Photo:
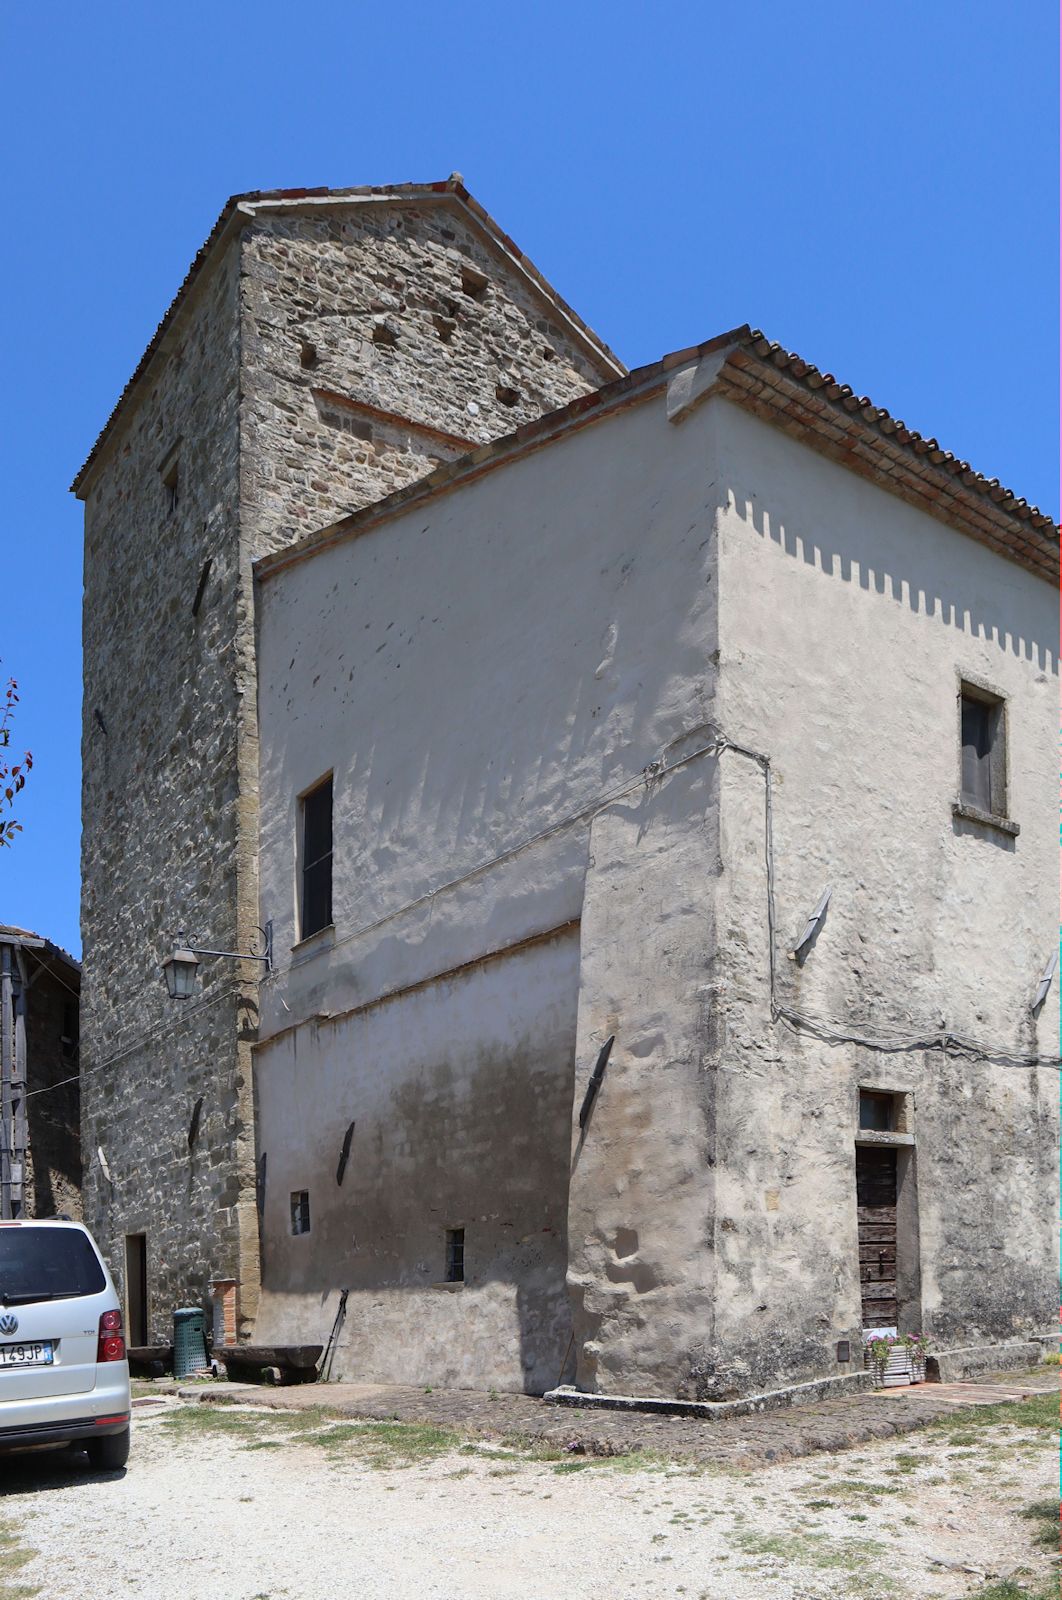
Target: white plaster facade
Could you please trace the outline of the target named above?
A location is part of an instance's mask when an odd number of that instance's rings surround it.
[[[850,1370],[862,1331],[854,1174],[859,1087],[904,1093],[914,1121],[901,1212],[908,1256],[900,1321],[947,1344],[990,1342],[1047,1325],[1053,1308],[1058,1079],[1052,1064],[1058,1041],[1057,981],[1037,1017],[1029,1003],[1057,938],[1054,744],[1057,700],[1056,596],[1021,543],[1026,526],[1013,514],[1014,560],[953,525],[968,512],[919,510],[917,474],[889,491],[760,419],[718,383],[726,349],[614,384],[600,406],[499,446],[258,566],[261,918],[272,920],[278,970],[263,986],[255,1072],[258,1154],[266,1156],[259,1342],[325,1339],[342,1288],[352,1291],[333,1376],[540,1390],[564,1378],[605,1391],[711,1398]],[[1008,814],[1021,833],[957,817],[960,680],[995,691],[1006,703]],[[334,775],[334,925],[301,944],[297,932],[299,796],[329,771]],[[827,884],[834,890],[825,923],[803,965],[785,955]],[[441,1285],[446,1228],[466,1228],[466,1284]],[[585,1133],[576,1113],[600,1046],[616,1041]],[[765,831],[767,773],[772,795],[775,942],[772,986]],[[310,1192],[311,1232],[290,1237],[289,1193]],[[349,1165],[339,1184],[336,1159],[351,1122]]]

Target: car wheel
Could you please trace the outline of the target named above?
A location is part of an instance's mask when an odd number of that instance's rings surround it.
[[[130,1431],[127,1426],[121,1433],[106,1435],[88,1441],[86,1448],[90,1464],[95,1470],[114,1470],[126,1466],[130,1449]]]

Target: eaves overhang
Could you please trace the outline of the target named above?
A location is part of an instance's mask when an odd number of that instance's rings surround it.
[[[130,400],[157,356],[165,351],[197,286],[212,260],[219,258],[231,237],[260,213],[285,211],[312,214],[323,210],[385,204],[403,206],[448,205],[458,210],[486,243],[502,257],[535,296],[546,302],[552,313],[606,381],[627,371],[623,363],[577,314],[455,175],[441,182],[337,189],[319,188],[253,191],[230,197],[196,256],[71,486],[71,492],[83,499],[92,470],[101,458]]]
[[[702,402],[714,396],[733,402],[817,451],[1056,585],[1059,579],[1059,528],[1049,515],[895,418],[866,398],[745,324],[701,344],[673,352],[440,467],[421,480],[257,561],[254,572],[263,580],[325,548],[358,535],[400,514],[630,406],[665,394],[668,420],[678,426]]]
[[[81,963],[67,951],[45,937],[25,929],[12,925],[0,925],[0,942],[14,947],[29,950],[40,965],[45,965],[47,960],[56,960],[80,980],[81,970]]]

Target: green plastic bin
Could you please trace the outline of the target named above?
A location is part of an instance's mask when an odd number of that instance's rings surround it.
[[[198,1307],[175,1308],[174,1315],[174,1376],[178,1379],[209,1370],[211,1365],[206,1346],[206,1335],[207,1319],[205,1311]]]

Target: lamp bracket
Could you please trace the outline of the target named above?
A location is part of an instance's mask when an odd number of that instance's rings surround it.
[[[256,961],[264,964],[267,974],[273,971],[273,927],[271,919],[264,927],[258,927],[256,931],[260,937],[261,951],[228,951],[211,949],[192,942],[194,936],[190,936],[181,930],[177,935],[176,944],[188,949],[197,956]]]

